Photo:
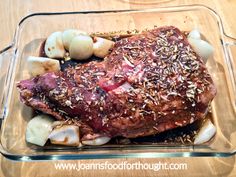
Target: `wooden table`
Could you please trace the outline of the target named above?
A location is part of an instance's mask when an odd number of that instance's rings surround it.
[[[225,176],[236,177],[236,171],[235,156],[227,158],[180,158],[138,159],[121,159],[99,160],[84,160],[80,163],[103,162],[118,163],[122,161],[126,161],[131,163],[139,161],[149,163],[165,162],[170,163],[187,163],[189,169],[185,170],[161,170],[157,172],[149,170],[92,170],[88,171],[84,170],[83,171],[55,170],[54,165],[55,162],[42,162],[38,163],[34,162],[26,163],[22,163],[10,161],[0,156],[0,163],[1,167],[0,176],[4,177],[29,177],[38,176],[36,177],[53,176],[63,177],[66,176],[110,176],[132,176],[136,177],[149,176],[204,176],[208,177],[211,176]],[[195,4],[204,4],[212,8],[219,13],[222,18],[225,28],[227,34],[236,37],[236,24],[235,20],[236,14],[236,1],[230,0],[223,1],[217,0],[213,1],[195,0],[167,0],[163,3],[155,3],[142,5],[126,3],[126,0],[116,0],[112,1],[108,0],[72,0],[68,1],[48,0],[27,0],[24,1],[20,0],[5,0],[0,3],[0,48],[1,49],[9,44],[12,39],[17,23],[24,16],[30,13],[36,12],[65,11],[94,10],[123,9],[129,9],[157,7],[172,5]],[[78,161],[59,161],[69,163]]]

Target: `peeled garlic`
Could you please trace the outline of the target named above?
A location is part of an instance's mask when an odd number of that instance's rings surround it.
[[[75,37],[74,37],[71,42],[69,49],[70,57],[74,59],[80,60],[84,60],[87,59],[92,56],[93,52],[93,41],[91,37],[86,35],[79,35]]]
[[[51,133],[50,134],[48,138],[49,138],[51,143],[54,144],[64,145],[71,146],[80,146],[80,140],[79,127],[74,125],[62,125],[64,126],[55,127]]]
[[[65,49],[69,50],[70,44],[73,38],[78,35],[83,34],[83,35],[87,35],[87,34],[86,32],[75,29],[67,29],[69,30],[65,30],[62,34],[62,39]]]
[[[194,142],[194,144],[200,144],[204,143],[208,141],[214,136],[216,132],[216,128],[209,119],[205,122],[204,123],[200,130],[196,136]]]
[[[51,34],[47,39],[45,43],[45,48],[44,46],[45,54],[50,58],[63,58],[66,52],[64,48],[64,46],[62,40],[62,32],[55,32]]]
[[[91,140],[88,140],[82,141],[82,144],[86,145],[97,146],[105,144],[110,141],[111,138],[110,137],[102,136],[104,137],[99,137],[95,139]]]
[[[98,37],[94,37],[95,43],[93,45],[93,49],[94,55],[98,57],[103,58],[109,54],[109,50],[114,46],[114,42],[113,41]]]
[[[188,41],[193,48],[196,53],[204,60],[204,63],[206,63],[207,59],[213,54],[213,50],[214,50],[212,46],[213,45],[211,45],[207,42],[201,39],[201,36],[199,32],[200,31],[194,30],[190,32],[188,36]]]
[[[48,136],[52,130],[52,125],[53,121],[54,121],[52,117],[51,117],[47,115],[43,114],[35,117],[28,122],[26,130],[26,140],[27,142],[41,146],[44,146],[48,138]]]
[[[58,60],[48,58],[44,57],[38,57],[30,56],[27,58],[27,62],[28,66],[27,68],[31,76],[35,76],[43,74],[47,72],[53,72],[60,71],[60,64]]]

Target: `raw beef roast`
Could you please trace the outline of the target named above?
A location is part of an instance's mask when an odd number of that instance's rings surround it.
[[[155,134],[178,127],[185,126],[194,122],[195,120],[204,118],[207,112],[209,104],[216,94],[216,89],[210,76],[202,60],[193,50],[189,44],[184,34],[177,28],[171,26],[158,28],[130,37],[121,39],[117,42],[109,55],[101,62],[92,61],[86,64],[79,64],[74,67],[67,68],[64,72],[48,73],[36,77],[32,79],[20,81],[16,86],[19,88],[21,101],[32,108],[54,116],[57,120],[65,120],[70,119],[81,128],[82,140],[91,139],[96,137],[105,135],[111,137],[121,136],[131,138]]]

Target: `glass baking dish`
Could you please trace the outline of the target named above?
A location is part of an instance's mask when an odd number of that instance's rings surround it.
[[[236,150],[236,132],[235,81],[235,64],[234,57],[236,54],[235,39],[226,35],[220,18],[213,10],[205,6],[199,5],[170,7],[140,10],[91,11],[81,12],[45,13],[38,13],[29,15],[21,20],[17,28],[12,44],[8,47],[0,51],[1,80],[0,91],[0,99],[1,103],[0,112],[2,122],[1,129],[1,145],[0,149],[2,154],[9,159],[21,161],[39,160],[78,159],[123,158],[130,157],[143,158],[166,157],[218,156],[229,156],[235,154]],[[25,131],[27,123],[32,116],[32,109],[22,104],[19,98],[19,94],[16,88],[16,82],[27,78],[26,58],[29,56],[38,56],[41,44],[50,33],[57,31],[62,31],[69,28],[77,28],[91,33],[102,32],[126,31],[151,29],[155,26],[164,26],[167,25],[172,25],[177,27],[183,31],[189,31],[195,28],[199,29],[201,32],[214,47],[214,56],[207,60],[207,67],[213,79],[218,91],[217,95],[211,105],[213,122],[217,128],[216,136],[209,142],[201,145],[191,145],[157,144],[153,143],[147,144],[125,145],[120,144],[80,148],[65,147],[43,148],[30,145],[25,142]]]

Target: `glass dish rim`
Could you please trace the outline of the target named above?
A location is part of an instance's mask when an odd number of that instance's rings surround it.
[[[172,6],[155,8],[139,9],[130,9],[112,10],[80,11],[56,12],[47,12],[33,13],[26,16],[22,18],[18,24],[12,41],[10,45],[1,50],[0,51],[0,55],[12,49],[15,51],[16,49],[21,26],[26,20],[35,16],[41,16],[62,15],[85,14],[90,14],[113,13],[124,13],[147,12],[172,12],[181,11],[202,10],[206,10],[212,14],[216,19],[218,23],[217,24],[219,29],[222,42],[222,46],[227,60],[229,60],[229,54],[226,45],[236,45],[236,39],[226,34],[224,28],[222,21],[219,15],[211,8],[207,6],[199,4],[194,4],[192,5]],[[51,154],[43,155],[28,155],[10,154],[5,150],[0,141],[0,151],[2,155],[9,159],[19,161],[45,160],[59,160],[88,159],[96,159],[119,158],[143,158],[166,157],[199,157],[206,156],[223,157],[227,157],[236,154],[236,150],[229,152],[151,152],[129,153],[131,152],[126,153],[119,151],[121,153],[115,154],[113,152],[104,154],[71,154],[49,155]],[[235,82],[236,84],[233,74],[231,74],[231,80],[235,89]],[[4,119],[4,110],[2,115],[0,115],[0,121],[2,122]],[[12,60],[10,64],[10,68],[14,68],[14,61]],[[6,105],[8,94],[6,94],[6,102],[4,103],[4,107]],[[12,78],[8,78],[9,82],[13,79]],[[227,67],[232,68],[232,66],[230,65]],[[8,70],[11,71],[11,69]]]
[[[221,18],[217,12],[213,9],[205,5],[201,4],[193,4],[189,5],[171,6],[160,7],[154,8],[147,8],[141,9],[143,8],[133,9],[127,9],[107,10],[96,10],[76,11],[72,11],[52,12],[41,12],[31,13],[27,15],[20,19],[19,23],[18,23],[14,34],[13,39],[9,45],[0,50],[0,54],[1,54],[6,51],[13,47],[14,47],[15,43],[16,45],[18,33],[21,26],[26,20],[35,16],[43,16],[47,15],[51,16],[56,15],[63,15],[82,14],[92,14],[111,13],[120,13],[139,12],[150,12],[154,11],[158,12],[165,11],[185,11],[202,9],[206,10],[210,12],[214,15],[219,22],[218,26],[220,30],[221,34],[222,34],[229,39],[228,40],[236,44],[236,37],[233,37],[229,35],[225,32],[224,26]]]

